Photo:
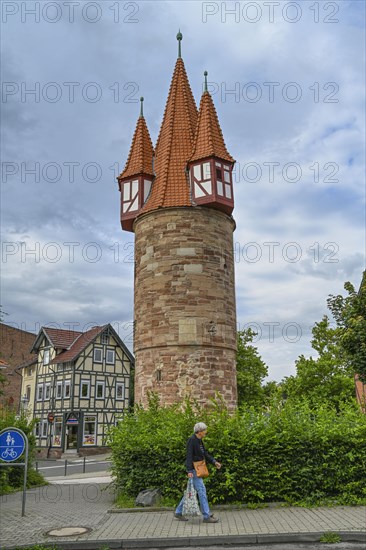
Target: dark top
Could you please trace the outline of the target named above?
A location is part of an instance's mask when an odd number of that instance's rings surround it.
[[[194,433],[187,441],[187,445],[186,466],[187,472],[192,472],[194,469],[193,462],[204,460],[212,464],[216,464],[216,460],[205,450],[203,440],[198,438]]]

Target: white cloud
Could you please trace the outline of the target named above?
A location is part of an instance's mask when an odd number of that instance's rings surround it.
[[[357,287],[364,264],[364,140],[363,31],[364,3],[339,2],[338,23],[323,23],[331,11],[321,6],[319,23],[314,22],[313,2],[301,2],[302,18],[296,23],[287,23],[280,7],[273,24],[264,14],[256,24],[220,13],[222,3],[214,2],[220,11],[203,22],[203,2],[168,2],[137,2],[138,13],[122,9],[119,23],[114,23],[115,12],[99,1],[103,16],[99,22],[89,23],[80,17],[82,5],[76,9],[74,23],[68,23],[66,10],[60,23],[21,21],[19,13],[3,25],[3,41],[10,64],[3,63],[4,81],[17,84],[20,90],[3,103],[5,144],[3,157],[8,175],[2,186],[3,240],[14,245],[3,263],[3,307],[10,315],[6,322],[26,323],[29,329],[47,321],[88,323],[114,321],[121,334],[131,339],[128,322],[132,319],[133,281],[133,234],[121,232],[119,217],[119,196],[115,176],[124,165],[138,114],[140,94],[145,97],[145,114],[154,143],[157,137],[177,52],[175,35],[180,26],[183,33],[183,57],[197,104],[202,89],[203,71],[207,69],[215,103],[229,150],[237,159],[238,179],[235,186],[235,220],[237,309],[239,325],[255,322],[262,328],[262,337],[257,344],[269,367],[270,379],[277,379],[294,372],[294,361],[300,353],[310,353],[310,327],[326,313],[327,294],[342,292],[344,280],[352,280]],[[57,242],[63,257],[55,264],[41,257],[49,242]],[[86,260],[82,250],[92,243],[103,252],[98,263]],[[20,240],[30,249],[40,246],[40,261],[36,264],[29,254],[22,263]],[[39,83],[39,102],[29,94],[22,103],[21,88],[30,89]],[[291,332],[282,334],[289,322],[301,326],[301,337],[295,341]],[[77,243],[74,262],[69,260],[69,242]],[[47,101],[47,94],[62,90],[59,101]],[[255,262],[251,260],[257,249],[247,243],[256,243],[262,256]],[[69,101],[70,87],[66,83],[74,82],[74,102]],[[89,101],[93,92],[102,93],[98,102]],[[302,95],[298,102],[290,102],[299,89]],[[40,163],[37,175],[26,172]],[[70,177],[70,163],[75,163],[73,182]],[[51,182],[56,170],[60,171],[59,180]],[[273,322],[274,340],[270,342],[270,326]],[[299,181],[289,181],[299,169]],[[253,181],[258,166],[262,177]],[[95,182],[92,162],[99,171]],[[252,101],[255,93],[261,94],[257,102]],[[273,181],[268,163],[273,163]],[[300,251],[298,262],[290,261]],[[225,3],[228,9],[237,3]],[[269,100],[272,83],[273,101]]]

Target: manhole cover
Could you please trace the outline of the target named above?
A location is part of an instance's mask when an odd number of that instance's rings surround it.
[[[52,536],[59,537],[70,536],[74,536],[83,534],[89,531],[90,529],[83,527],[63,527],[65,528],[54,529],[46,533],[47,535]]]

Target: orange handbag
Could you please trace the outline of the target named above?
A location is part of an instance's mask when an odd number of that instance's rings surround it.
[[[197,477],[200,478],[205,478],[209,476],[209,472],[207,468],[205,460],[201,460],[203,461],[199,461],[193,462],[193,465],[196,472]]]

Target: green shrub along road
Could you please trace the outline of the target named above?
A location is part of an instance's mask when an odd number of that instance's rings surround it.
[[[154,487],[161,488],[165,501],[178,502],[186,483],[185,462],[186,439],[192,434],[194,424],[198,421],[204,421],[208,426],[208,434],[205,440],[207,449],[224,465],[220,471],[212,470],[206,482],[210,503],[233,503],[285,502],[289,504],[307,506],[323,504],[366,504],[366,418],[353,403],[345,404],[338,410],[323,405],[313,410],[305,401],[297,404],[274,402],[266,413],[250,409],[230,415],[219,399],[208,409],[202,410],[188,402],[180,406],[160,407],[157,396],[151,394],[149,408],[138,408],[111,430],[109,435],[112,452],[112,476],[122,499],[134,497],[143,489]]]
[[[0,431],[8,427],[13,427],[21,429],[27,437],[29,445],[28,458],[28,465],[27,488],[40,485],[45,485],[46,483],[43,476],[35,470],[33,466],[35,458],[35,438],[33,434],[33,428],[36,420],[28,421],[26,415],[17,416],[13,410],[2,408],[0,411]],[[0,495],[15,492],[23,489],[24,468],[7,466],[0,468]],[[20,458],[13,462],[24,462],[25,453]]]

